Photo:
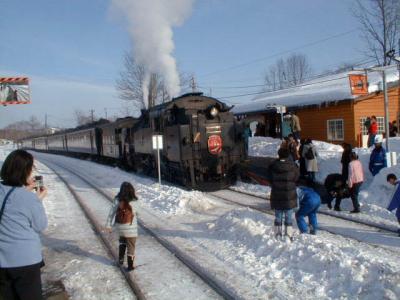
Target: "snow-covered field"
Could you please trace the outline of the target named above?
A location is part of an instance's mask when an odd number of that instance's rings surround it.
[[[275,240],[272,236],[273,217],[253,210],[224,204],[201,192],[184,190],[166,185],[159,186],[155,181],[122,171],[118,169],[93,163],[60,156],[34,153],[38,160],[49,160],[73,168],[110,193],[116,193],[121,182],[126,180],[132,182],[138,191],[141,207],[139,213],[142,219],[164,237],[186,251],[218,278],[239,298],[246,299],[318,299],[400,299],[400,256],[399,252],[321,231],[317,236],[297,235],[295,241],[290,243]],[[326,162],[327,173],[340,167],[340,163],[332,161],[340,156],[337,146],[318,142],[322,161]],[[259,154],[270,155],[260,144],[264,143],[267,148],[274,149],[277,142],[252,138],[251,150]],[[363,192],[363,212],[371,194],[366,183]],[[10,148],[0,148],[0,161],[4,160]],[[48,209],[49,219],[57,224],[54,210]],[[400,247],[400,239],[393,234],[393,243]],[[67,283],[72,281],[66,271],[63,278]],[[61,199],[66,202],[74,200],[66,195]],[[376,178],[372,184],[376,184],[377,188],[383,188]],[[255,186],[253,190],[263,193],[268,192]],[[61,200],[49,197],[49,204]],[[68,224],[73,235],[73,227],[81,225]],[[141,264],[143,257],[137,256],[137,263]],[[68,232],[64,230],[64,239],[68,239]],[[385,206],[370,202],[378,208]],[[159,272],[175,272],[171,269],[165,270]],[[196,295],[192,294],[192,299],[196,299]],[[104,283],[99,279],[99,285]]]

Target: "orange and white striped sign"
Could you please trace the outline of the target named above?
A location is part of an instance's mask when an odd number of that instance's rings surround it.
[[[18,104],[27,104],[31,102],[30,99],[29,77],[0,77],[0,104],[5,106],[9,105]]]
[[[29,78],[27,77],[0,77],[0,83],[4,82],[13,83],[26,83],[26,85],[29,81]]]

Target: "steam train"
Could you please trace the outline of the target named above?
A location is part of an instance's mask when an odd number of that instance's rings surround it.
[[[115,161],[128,168],[153,176],[157,175],[157,152],[153,150],[152,139],[154,135],[162,135],[163,148],[160,153],[161,176],[168,181],[177,183],[192,188],[202,190],[214,190],[226,187],[235,181],[239,166],[246,158],[243,135],[243,124],[237,121],[227,105],[214,98],[205,96],[200,93],[192,93],[183,95],[168,102],[143,111],[139,118],[130,117],[119,119],[114,122],[103,121],[50,135],[24,139],[20,141],[21,148],[80,156],[88,156],[105,160]]]

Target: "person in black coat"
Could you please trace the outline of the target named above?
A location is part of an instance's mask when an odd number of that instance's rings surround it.
[[[285,235],[292,239],[292,218],[293,208],[297,207],[297,200],[296,183],[299,177],[299,171],[294,162],[289,159],[289,150],[285,148],[281,148],[278,152],[279,159],[273,162],[268,169],[271,186],[271,194],[270,198],[271,208],[275,210],[274,233],[276,237],[282,236],[282,228],[283,218],[284,216],[285,231]]]
[[[348,188],[346,184],[346,182],[343,178],[342,174],[333,173],[328,175],[325,180],[324,185],[329,196],[327,200],[327,205],[329,209],[332,209],[332,204],[333,199],[335,199],[335,203],[334,210],[337,211],[341,211],[340,205],[343,198],[347,198],[350,197],[349,189]]]
[[[352,147],[351,145],[347,143],[343,143],[342,146],[344,150],[342,154],[341,160],[342,168],[342,172],[341,172],[343,180],[346,181],[348,178],[348,173],[349,165],[351,161]]]

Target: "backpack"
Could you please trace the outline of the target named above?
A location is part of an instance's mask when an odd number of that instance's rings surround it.
[[[309,147],[309,148],[305,154],[305,158],[308,160],[311,160],[315,158],[312,147]]]
[[[116,223],[123,224],[132,224],[133,218],[134,218],[134,214],[131,206],[128,202],[124,201],[120,201],[117,210],[115,220]]]

